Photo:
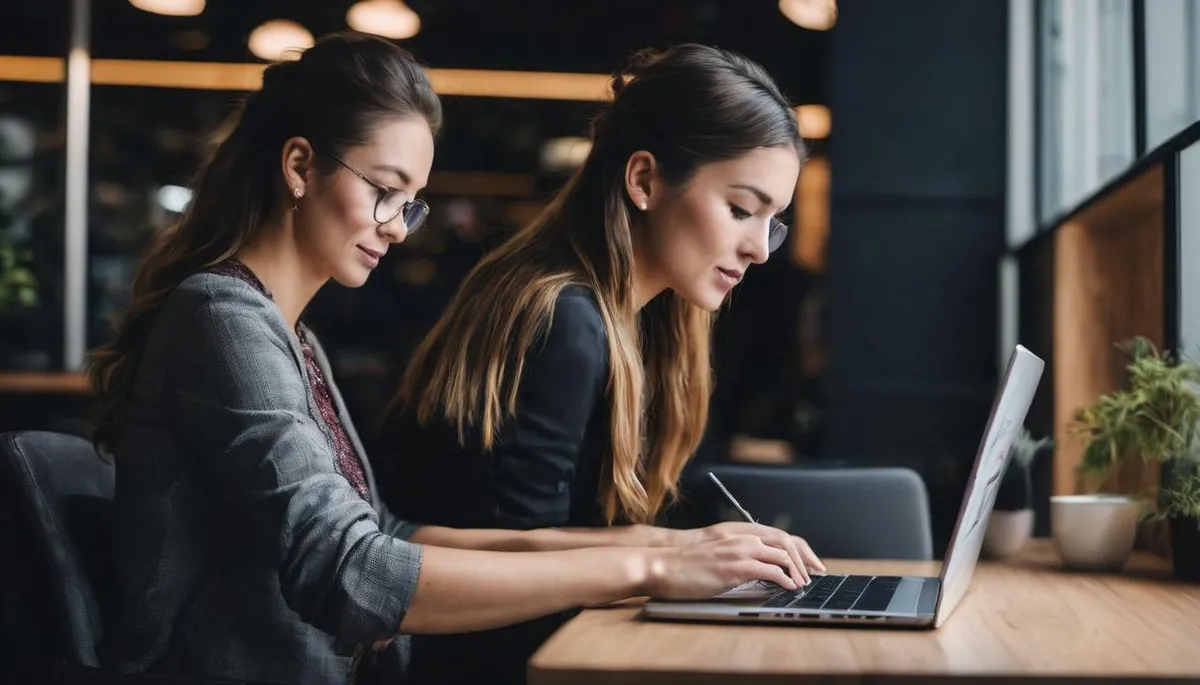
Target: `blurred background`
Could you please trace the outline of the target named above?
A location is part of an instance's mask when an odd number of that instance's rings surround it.
[[[1170,346],[1183,344],[1200,317],[1189,319],[1182,285],[1187,221],[1200,222],[1181,202],[1200,109],[1200,8],[1190,0],[854,0],[612,0],[596,3],[549,0],[5,0],[0,6],[0,430],[40,428],[86,433],[87,388],[80,374],[86,351],[107,341],[143,248],[188,204],[187,183],[219,122],[280,52],[347,26],[393,38],[428,64],[447,114],[428,191],[432,226],[393,251],[362,290],[327,286],[306,314],[328,351],[356,423],[368,438],[408,356],[481,254],[532,217],[586,153],[586,126],[613,67],[632,50],[697,41],[737,50],[765,66],[795,105],[812,154],[796,190],[788,247],[749,274],[718,321],[714,365],[718,379],[710,429],[698,460],[765,465],[903,465],[918,471],[929,489],[936,549],[944,549],[997,384],[1012,345],[1019,341],[1050,362],[1027,426],[1035,437],[1056,436],[1076,403],[1110,382],[1108,351],[1127,311],[1153,314],[1127,326]],[[1064,441],[1034,468],[1033,503],[1040,512],[1079,458]],[[1136,210],[1102,209],[1128,189]],[[1091,237],[1093,223],[1104,227],[1107,262]]]

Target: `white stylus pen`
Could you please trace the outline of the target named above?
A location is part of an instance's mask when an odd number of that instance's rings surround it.
[[[714,473],[710,471],[706,474],[716,485],[733,506],[738,510],[747,522],[754,523],[758,523],[742,506],[723,484]]]

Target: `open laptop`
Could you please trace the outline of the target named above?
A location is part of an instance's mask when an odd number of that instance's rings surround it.
[[[655,619],[738,622],[743,623],[838,624],[938,627],[951,615],[970,584],[988,522],[1014,437],[1022,428],[1044,368],[1044,361],[1019,344],[1012,354],[988,419],[947,554],[938,577],[849,575],[829,574],[814,577],[808,586],[791,592],[783,589],[758,593],[755,599],[738,598],[734,593],[703,601],[651,601],[644,606],[643,616]]]

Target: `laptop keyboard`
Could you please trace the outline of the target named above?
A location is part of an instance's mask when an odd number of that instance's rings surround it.
[[[834,575],[825,575],[814,580],[809,586],[793,591],[784,591],[772,597],[763,604],[763,608],[781,608],[838,611],[858,610],[863,611],[882,611],[886,610],[902,579],[890,576]]]

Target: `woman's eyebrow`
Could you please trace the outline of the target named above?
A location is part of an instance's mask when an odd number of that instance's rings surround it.
[[[400,179],[402,184],[406,186],[412,186],[412,178],[406,171],[399,167],[392,165],[385,165],[376,165],[372,166],[373,170],[389,172],[394,174]]]
[[[752,193],[764,204],[768,206],[774,204],[772,198],[764,191],[756,186],[747,184],[732,184],[728,187],[739,189],[746,190]]]
[[[737,189],[747,190],[755,195],[764,205],[769,206],[773,204],[772,198],[764,191],[756,186],[745,184],[731,184],[729,187]],[[772,215],[777,217],[787,210],[791,203],[782,207]]]

